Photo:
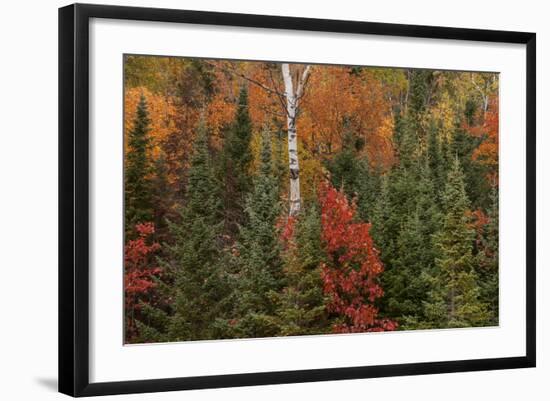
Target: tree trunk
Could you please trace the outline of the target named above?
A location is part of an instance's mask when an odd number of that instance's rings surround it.
[[[299,176],[299,163],[297,143],[296,119],[298,110],[299,101],[303,94],[305,84],[309,75],[310,67],[307,66],[301,75],[296,86],[294,84],[288,63],[282,63],[282,72],[285,90],[287,122],[288,142],[289,170],[290,181],[289,198],[289,215],[292,216],[299,214],[301,207],[301,202]]]

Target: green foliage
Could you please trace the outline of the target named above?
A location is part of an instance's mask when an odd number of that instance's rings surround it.
[[[423,123],[426,110],[430,105],[430,100],[432,92],[432,85],[434,78],[433,71],[429,70],[415,69],[410,71],[409,80],[409,102],[408,113],[411,120],[412,128],[416,131],[419,138],[423,141],[425,137],[424,127]]]
[[[427,155],[431,178],[438,200],[441,200],[441,193],[446,181],[447,165],[445,162],[445,154],[446,150],[442,145],[441,140],[438,134],[438,128],[435,122],[431,121],[429,129],[428,136]]]
[[[167,234],[167,219],[171,219],[175,218],[171,210],[174,203],[174,195],[167,179],[168,171],[167,173],[166,159],[164,153],[161,153],[159,157],[154,161],[153,168],[154,174],[151,181],[152,203],[154,206],[153,219],[156,229],[155,237],[159,240],[162,241],[166,240]]]
[[[499,309],[499,231],[499,222],[498,191],[496,187],[492,189],[490,197],[491,205],[488,211],[488,223],[483,227],[483,231],[478,246],[476,270],[480,281],[480,300],[488,305],[488,309],[491,314],[491,322],[498,325]]]
[[[435,200],[435,191],[427,158],[422,158],[408,169],[402,166],[393,171],[386,182],[377,207],[374,221],[373,234],[378,246],[382,248],[382,257],[386,267],[382,280],[386,295],[381,302],[385,315],[401,321],[402,328],[409,328],[414,324],[423,320],[422,302],[426,300],[428,288],[427,275],[433,270],[435,253],[432,234],[438,230],[440,218],[439,208]]]
[[[146,99],[142,93],[136,112],[133,129],[129,132],[125,165],[125,224],[127,236],[129,234],[132,227],[139,223],[151,221],[153,213],[152,202],[152,187],[151,180],[152,168],[150,160],[148,156],[151,146],[151,140],[149,136],[150,126],[150,122]]]
[[[241,227],[238,250],[240,257],[239,298],[238,312],[240,316],[238,325],[235,329],[238,336],[253,337],[271,336],[276,334],[278,330],[275,317],[276,301],[276,294],[283,288],[283,281],[282,262],[276,222],[280,214],[281,208],[279,200],[277,180],[273,172],[271,142],[271,135],[266,129],[262,135],[260,159],[261,163],[258,175],[254,179],[254,187],[252,192],[247,198],[245,206],[246,224]]]
[[[224,270],[223,255],[219,242],[222,228],[219,197],[208,150],[208,134],[205,125],[199,127],[189,172],[186,202],[180,213],[180,222],[170,222],[169,229],[174,244],[167,245],[167,255],[162,265],[173,274],[175,290],[173,308],[174,314],[170,322],[168,333],[171,339],[180,341],[216,338],[219,334],[215,326],[217,320],[225,318],[230,306],[227,301],[230,290],[228,273]]]
[[[454,134],[449,148],[450,158],[458,157],[464,173],[464,179],[465,187],[473,209],[482,208],[488,208],[489,204],[490,185],[486,178],[488,171],[487,167],[472,157],[473,153],[477,147],[481,144],[482,138],[478,138],[468,134],[464,129],[457,129]],[[449,165],[452,165],[452,160],[449,160]]]
[[[366,156],[361,156],[360,153],[364,145],[362,140],[350,132],[348,132],[344,141],[342,150],[334,155],[332,159],[326,162],[326,166],[329,171],[332,184],[335,188],[342,189],[346,194],[349,200],[355,199],[357,203],[359,217],[364,221],[370,221],[373,215],[380,184],[379,176],[372,172]]]
[[[220,157],[221,161],[221,173],[223,184],[223,194],[222,192],[225,229],[226,233],[233,237],[238,233],[238,226],[244,223],[244,204],[245,198],[252,186],[252,181],[250,173],[250,166],[253,158],[250,145],[252,134],[252,127],[248,109],[248,94],[245,86],[243,86],[240,91],[237,109],[234,122],[227,132]]]
[[[280,334],[285,335],[319,334],[330,331],[330,324],[326,306],[326,302],[321,275],[320,266],[325,259],[324,251],[321,245],[321,218],[318,204],[313,203],[307,206],[295,223],[295,233],[288,241],[284,259],[285,264],[284,269],[287,285],[278,296],[278,304],[277,315]]]
[[[442,227],[435,240],[439,255],[436,259],[435,273],[432,277],[429,299],[424,305],[429,327],[467,327],[485,325],[488,319],[488,312],[485,304],[479,300],[480,292],[474,266],[475,261],[472,251],[474,232],[469,223],[469,219],[466,213],[470,205],[464,186],[464,175],[457,157],[448,176],[447,184],[443,196],[444,207],[446,211]]]

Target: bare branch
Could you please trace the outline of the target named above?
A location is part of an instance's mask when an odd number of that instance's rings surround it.
[[[243,74],[239,72],[233,67],[230,68],[222,66],[219,66],[213,63],[204,60],[204,64],[205,63],[215,68],[219,68],[226,72],[240,77],[253,84],[258,86],[269,93],[274,94],[278,96],[282,96],[284,94],[279,93],[276,89],[268,87],[260,82]]]
[[[302,97],[303,97],[305,92],[305,88],[309,79],[310,73],[311,70],[310,65],[307,65],[303,72],[299,82],[298,85],[296,96],[296,103],[298,103]]]
[[[285,116],[287,116],[287,113],[286,100],[284,96],[284,92],[282,92],[277,88],[277,84],[273,76],[273,74],[272,69],[268,68],[269,76],[272,86],[276,88],[277,92],[277,97],[283,110],[285,111]]]

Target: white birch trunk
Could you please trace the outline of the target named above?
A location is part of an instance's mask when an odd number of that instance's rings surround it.
[[[282,67],[282,72],[285,89],[287,122],[288,142],[289,170],[290,183],[289,194],[289,215],[292,216],[299,214],[301,207],[300,185],[299,178],[299,163],[297,141],[296,120],[299,101],[303,94],[304,86],[308,77],[310,68],[308,65],[303,72],[295,88],[293,82],[289,64],[283,62]]]

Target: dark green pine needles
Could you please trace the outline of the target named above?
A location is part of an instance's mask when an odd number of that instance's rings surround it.
[[[153,170],[150,160],[149,153],[152,145],[149,134],[151,121],[150,120],[145,96],[141,94],[134,121],[133,128],[128,134],[125,170],[125,226],[127,235],[132,232],[136,224],[151,221],[153,216],[151,175]]]

